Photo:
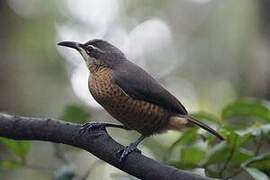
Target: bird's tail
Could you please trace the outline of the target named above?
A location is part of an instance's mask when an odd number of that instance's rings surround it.
[[[194,118],[190,116],[187,116],[187,120],[192,123],[204,129],[217,137],[221,140],[224,140],[224,137],[222,136],[216,131],[207,125]]]

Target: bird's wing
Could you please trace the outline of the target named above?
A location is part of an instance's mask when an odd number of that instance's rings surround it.
[[[113,82],[119,86],[125,93],[135,99],[143,100],[151,103],[156,104],[174,112],[179,113],[184,115],[188,113],[187,112],[184,106],[169,92],[164,88],[153,78],[146,72],[143,69],[129,61],[125,61],[119,66],[114,67],[113,72]]]

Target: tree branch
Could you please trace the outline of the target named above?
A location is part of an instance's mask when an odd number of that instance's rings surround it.
[[[206,178],[187,171],[179,170],[173,167],[162,164],[136,152],[130,154],[122,165],[119,161],[119,155],[117,155],[117,151],[123,146],[114,141],[107,133],[105,130],[98,130],[86,133],[82,136],[79,135],[80,125],[61,121],[49,118],[38,118],[15,116],[0,113],[0,136],[17,140],[34,140],[47,141],[71,145],[85,150],[91,153],[101,159],[125,172],[126,172],[141,179],[172,179],[176,180],[179,179],[186,180],[184,179],[193,180],[205,180]]]

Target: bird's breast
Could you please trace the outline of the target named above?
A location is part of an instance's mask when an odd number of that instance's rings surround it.
[[[95,100],[105,108],[111,115],[130,129],[134,129],[138,131],[143,134],[148,135],[162,131],[162,127],[164,127],[167,121],[169,116],[169,112],[163,108],[159,106],[145,101],[139,100],[134,99],[126,94],[120,87],[112,82],[112,71],[107,68],[101,68],[90,75],[89,80],[89,89],[91,93]]]

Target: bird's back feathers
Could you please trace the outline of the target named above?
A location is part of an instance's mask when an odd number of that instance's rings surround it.
[[[173,113],[185,115],[187,114],[187,112],[183,105],[169,92],[164,88],[159,83],[140,67],[129,61],[124,61],[119,65],[114,67],[113,72],[113,82],[119,86],[124,92],[135,99],[143,100],[160,106],[164,108]]]

